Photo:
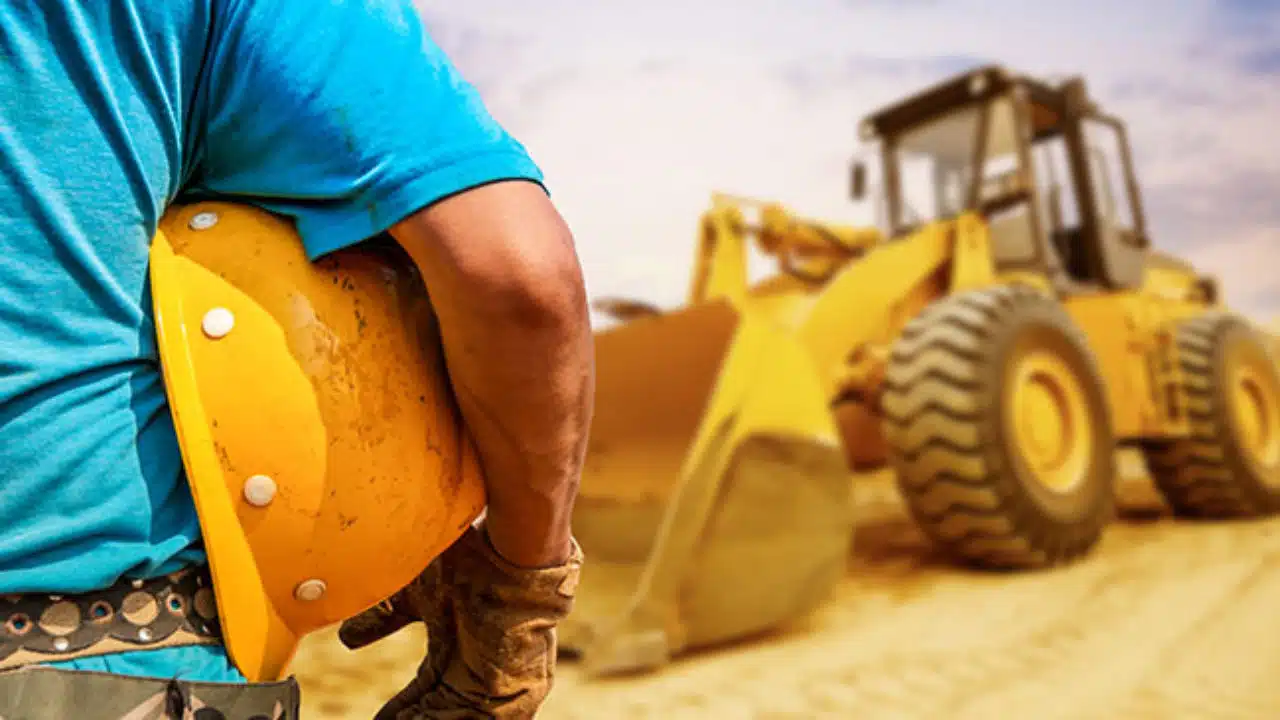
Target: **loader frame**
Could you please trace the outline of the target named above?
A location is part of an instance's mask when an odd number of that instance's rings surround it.
[[[775,628],[818,604],[842,573],[854,521],[850,490],[854,471],[904,466],[904,446],[944,451],[988,480],[1020,460],[975,446],[955,450],[945,425],[973,434],[1011,394],[965,395],[984,376],[985,354],[1019,323],[1063,349],[1081,383],[1079,401],[1099,423],[1089,432],[1091,501],[1026,490],[1060,509],[1091,502],[1070,549],[1019,546],[1021,530],[985,537],[987,560],[1029,566],[1062,563],[1093,546],[1110,512],[1113,444],[1144,448],[1150,458],[1175,458],[1211,446],[1202,389],[1217,381],[1203,374],[1215,360],[1193,354],[1228,339],[1259,382],[1280,396],[1280,380],[1240,324],[1222,307],[1216,281],[1151,248],[1125,127],[1091,101],[1080,77],[1052,86],[992,66],[971,71],[866,117],[861,138],[880,143],[887,228],[848,227],[799,218],[780,205],[718,194],[702,219],[687,306],[670,312],[627,300],[602,303],[623,325],[597,333],[597,406],[575,525],[588,555],[607,567],[609,554],[630,552],[631,590],[600,616],[571,618],[563,633],[565,647],[583,653],[588,675],[657,666],[682,651]],[[933,399],[907,387],[943,367],[961,380],[947,388],[952,406],[936,426],[903,424]],[[1172,498],[1185,486],[1222,506],[1231,502],[1229,474],[1184,478],[1171,460],[1161,487]],[[907,150],[938,162],[924,188],[935,210],[918,213],[919,187],[908,182],[903,159]],[[779,273],[755,284],[747,282],[747,245],[751,241],[778,261]],[[1278,494],[1237,510],[1280,509],[1280,456],[1255,473],[1275,473]],[[1008,488],[972,485],[950,489],[991,504],[1001,502]],[[1090,130],[1109,133],[1116,149],[1110,158],[1096,151]],[[854,199],[862,198],[867,168],[853,165]],[[988,179],[987,164],[998,155],[1013,167]],[[597,492],[597,478],[608,478],[625,498]],[[656,535],[636,559],[638,526]],[[770,564],[783,567],[780,584],[760,581]],[[601,576],[584,570],[584,599]],[[936,523],[940,539],[962,545],[964,537],[946,538],[945,520]],[[944,487],[928,500],[946,506],[950,490]],[[1267,410],[1280,428],[1280,405]],[[1071,176],[1059,185],[1055,168]]]

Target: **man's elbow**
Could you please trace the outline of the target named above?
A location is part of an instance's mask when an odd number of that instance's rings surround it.
[[[589,313],[584,274],[574,247],[573,239],[567,227],[558,222],[557,227],[534,234],[511,238],[496,244],[498,257],[476,270],[473,280],[494,303],[495,308],[528,326],[555,329],[571,335],[587,332],[589,325]]]
[[[553,326],[571,335],[586,332],[589,326],[589,312],[583,272],[575,253],[570,248],[568,251],[558,250],[518,268],[504,285],[504,294],[515,316],[527,319],[531,324]]]
[[[572,333],[584,332],[590,324],[584,278],[570,229],[542,190],[526,182],[504,182],[486,186],[455,196],[407,219],[392,231],[413,257],[440,301],[466,308],[466,313],[529,326],[544,326]]]

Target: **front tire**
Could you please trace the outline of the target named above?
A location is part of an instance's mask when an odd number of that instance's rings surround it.
[[[975,566],[1002,569],[1044,567],[1063,563],[1086,553],[1097,543],[1114,513],[1115,445],[1105,385],[1084,336],[1059,302],[1031,288],[1014,286],[970,291],[940,300],[907,325],[892,352],[882,402],[885,434],[898,481],[910,512],[929,538],[955,559]]]

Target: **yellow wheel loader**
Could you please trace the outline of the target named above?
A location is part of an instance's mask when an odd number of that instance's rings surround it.
[[[670,312],[628,300],[601,305],[621,322],[597,333],[598,400],[574,527],[588,557],[577,608],[561,635],[564,648],[580,653],[588,674],[657,666],[685,650],[761,633],[794,619],[822,601],[844,572],[855,519],[850,494],[854,471],[892,466],[906,505],[927,536],[959,563],[996,569],[1045,568],[1083,556],[1098,542],[1113,513],[1117,447],[1141,448],[1156,483],[1174,510],[1183,515],[1264,516],[1280,510],[1280,381],[1270,335],[1222,306],[1214,280],[1151,248],[1124,127],[1092,103],[1081,78],[1050,85],[993,66],[962,74],[868,117],[859,128],[863,141],[880,147],[882,228],[842,227],[799,219],[780,206],[718,196],[704,217],[688,305]],[[776,275],[749,283],[746,257],[750,240],[778,262]],[[867,194],[867,166],[856,162],[851,177],[855,199]]]

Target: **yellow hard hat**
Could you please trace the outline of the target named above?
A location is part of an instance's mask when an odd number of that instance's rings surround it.
[[[302,636],[370,608],[413,579],[478,517],[486,501],[478,461],[448,381],[435,318],[417,268],[397,244],[369,242],[310,262],[291,222],[258,209],[225,202],[172,207],[162,220],[151,250],[150,274],[159,348],[167,393],[209,560],[223,633],[231,659],[251,682],[281,679]]]

